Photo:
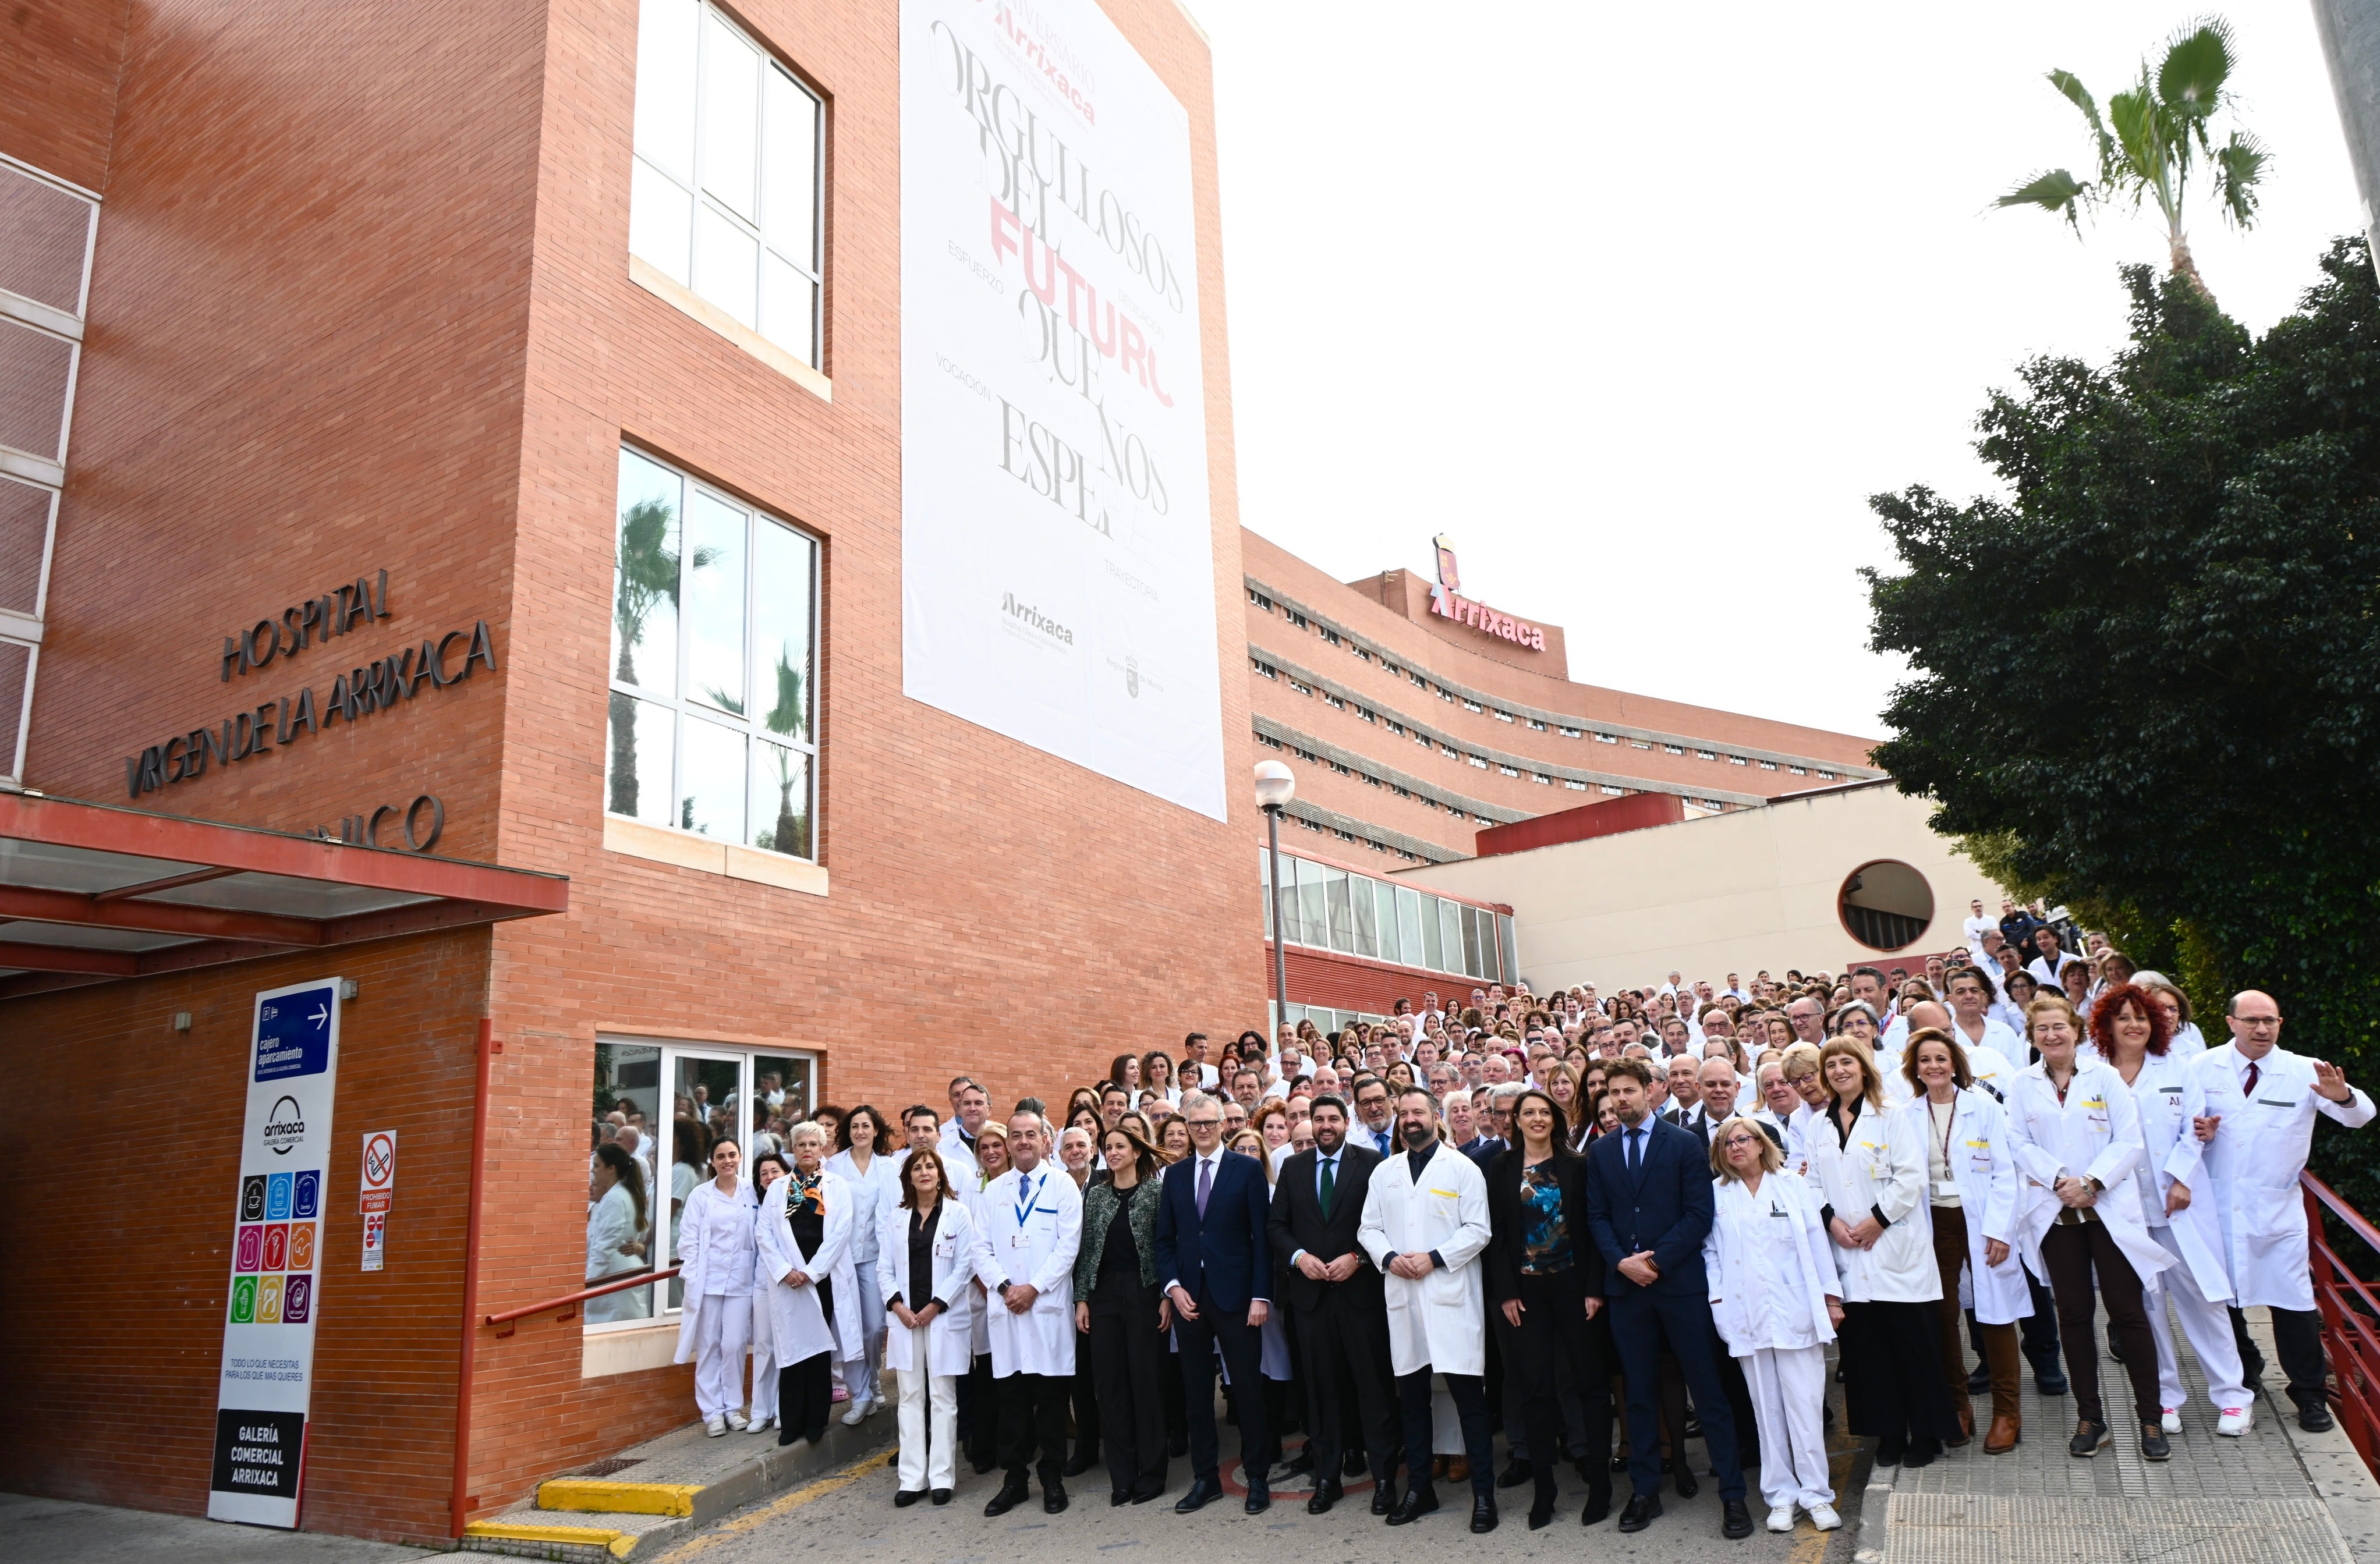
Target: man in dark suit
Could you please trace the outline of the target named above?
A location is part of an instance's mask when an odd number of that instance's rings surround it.
[[[1706,1445],[1719,1484],[1726,1537],[1748,1537],[1752,1530],[1732,1413],[1718,1372],[1701,1246],[1713,1222],[1715,1205],[1706,1156],[1694,1134],[1656,1119],[1649,1111],[1650,1068],[1640,1061],[1622,1059],[1607,1066],[1606,1101],[1619,1121],[1619,1129],[1589,1146],[1588,1231],[1606,1260],[1612,1332],[1626,1377],[1633,1494],[1620,1519],[1621,1532],[1642,1531],[1659,1513],[1659,1352],[1665,1344],[1676,1358],[1700,1413]]]
[[[1509,1146],[1511,1103],[1519,1096],[1519,1087],[1487,1086],[1472,1096],[1474,1121],[1479,1133],[1470,1141],[1455,1148],[1485,1170]]]
[[[1254,1158],[1223,1151],[1221,1100],[1195,1092],[1185,1094],[1183,1109],[1195,1155],[1167,1169],[1156,1234],[1156,1271],[1175,1315],[1194,1482],[1175,1509],[1188,1514],[1220,1497],[1214,1376],[1218,1343],[1235,1388],[1248,1514],[1269,1508],[1266,1451],[1269,1442],[1260,1364],[1260,1328],[1269,1315],[1271,1273],[1267,1230],[1270,1193],[1263,1169]]]
[[[1353,1384],[1364,1442],[1375,1483],[1373,1513],[1387,1514],[1395,1494],[1390,1460],[1398,1446],[1398,1411],[1389,1393],[1385,1303],[1381,1277],[1356,1243],[1356,1232],[1378,1154],[1348,1141],[1349,1115],[1342,1099],[1326,1094],[1311,1105],[1314,1146],[1284,1162],[1271,1204],[1269,1231],[1273,1259],[1301,1345],[1307,1407],[1306,1425],[1318,1484],[1306,1508],[1311,1514],[1325,1514],[1343,1494],[1341,1440],[1342,1384]]]

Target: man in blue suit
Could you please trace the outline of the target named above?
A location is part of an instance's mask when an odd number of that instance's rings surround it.
[[[1605,1257],[1612,1335],[1625,1372],[1633,1489],[1618,1528],[1624,1533],[1642,1531],[1659,1514],[1659,1358],[1664,1340],[1679,1364],[1694,1400],[1723,1500],[1723,1534],[1738,1540],[1753,1533],[1733,1419],[1718,1367],[1702,1246],[1714,1220],[1714,1197],[1706,1151],[1698,1137],[1651,1114],[1651,1069],[1643,1060],[1622,1059],[1607,1064],[1606,1101],[1620,1121],[1619,1130],[1591,1144],[1586,1186],[1588,1231]]]
[[[1261,1513],[1270,1505],[1265,1458],[1269,1438],[1260,1364],[1260,1330],[1269,1313],[1270,1267],[1268,1244],[1269,1190],[1263,1168],[1252,1158],[1221,1150],[1223,1117],[1220,1099],[1195,1092],[1186,1094],[1181,1109],[1191,1136],[1195,1155],[1167,1169],[1156,1234],[1156,1270],[1175,1318],[1194,1481],[1175,1509],[1191,1513],[1221,1496],[1214,1400],[1215,1350],[1219,1343],[1235,1392],[1249,1514]]]

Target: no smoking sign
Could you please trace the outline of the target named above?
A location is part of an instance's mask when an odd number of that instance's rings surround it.
[[[392,1206],[395,1170],[396,1131],[369,1132],[363,1136],[359,1182],[359,1214],[385,1214]]]

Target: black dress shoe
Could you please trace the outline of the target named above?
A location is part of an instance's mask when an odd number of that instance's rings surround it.
[[[1527,1527],[1533,1531],[1542,1529],[1550,1523],[1554,1514],[1555,1494],[1541,1488],[1537,1493],[1527,1516]]]
[[[1701,1437],[1703,1433],[1702,1426],[1696,1414],[1689,1413],[1685,1420],[1682,1437],[1690,1439]]]
[[[998,1465],[995,1458],[978,1458],[971,1461],[975,1473],[978,1475],[988,1474]]]
[[[924,1490],[898,1490],[895,1496],[894,1502],[897,1508],[909,1508],[927,1496]]]
[[[1681,1498],[1692,1498],[1699,1493],[1699,1484],[1689,1463],[1682,1458],[1673,1462],[1672,1470],[1674,1489]]]
[[[1044,1483],[1043,1507],[1046,1513],[1060,1514],[1067,1509],[1069,1501],[1068,1496],[1062,1484]]]
[[[1317,1457],[1309,1445],[1295,1457],[1287,1461],[1281,1469],[1285,1474],[1293,1475],[1314,1472]]]
[[[1608,1483],[1590,1485],[1589,1496],[1581,1516],[1581,1523],[1587,1526],[1597,1525],[1609,1517],[1610,1512],[1611,1488]]]
[[[1874,1459],[1875,1466],[1899,1466],[1903,1460],[1908,1447],[1905,1435],[1893,1434],[1881,1437]]]
[[[1169,1441],[1169,1456],[1173,1459],[1180,1459],[1187,1455],[1188,1448],[1186,1434],[1172,1437]]]
[[[1750,1537],[1753,1534],[1754,1525],[1745,1499],[1739,1498],[1724,1500],[1722,1534],[1727,1538],[1738,1540]]]
[[[1222,1490],[1219,1483],[1211,1479],[1201,1477],[1195,1479],[1174,1508],[1177,1513],[1192,1513],[1222,1496]]]
[[[1633,1495],[1621,1511],[1618,1530],[1623,1534],[1639,1532],[1646,1528],[1652,1521],[1664,1513],[1658,1495]]]
[[[1614,1473],[1625,1473],[1629,1468],[1630,1459],[1626,1453],[1616,1453],[1610,1457],[1609,1464],[1610,1472]]]
[[[2300,1407],[2299,1425],[2302,1430],[2315,1433],[2330,1431],[2335,1425],[2335,1419],[2325,1404],[2317,1403],[2311,1406]]]
[[[1470,1526],[1471,1532],[1476,1535],[1495,1531],[1499,1521],[1496,1503],[1491,1494],[1475,1494]]]
[[[931,1504],[938,1507],[947,1505],[953,1497],[953,1490],[946,1488],[936,1488],[929,1491],[929,1497]]]
[[[1432,1486],[1417,1486],[1408,1492],[1389,1514],[1387,1523],[1394,1527],[1408,1524],[1424,1515],[1437,1511],[1440,1505]]]
[[[1532,1480],[1535,1475],[1534,1462],[1514,1458],[1497,1480],[1496,1486],[1500,1489],[1515,1487]]]
[[[2141,1449],[2143,1460],[2150,1461],[2163,1461],[2170,1459],[2169,1442],[2160,1424],[2143,1425],[2143,1435]]]
[[[1318,1516],[1325,1514],[1343,1497],[1343,1485],[1341,1479],[1334,1476],[1323,1479],[1309,1497],[1306,1507],[1308,1514]]]
[[[1343,1478],[1361,1478],[1368,1469],[1364,1452],[1351,1449],[1343,1454],[1340,1462],[1340,1475]]]
[[[1162,1497],[1162,1489],[1132,1493],[1130,1502],[1135,1506],[1140,1504],[1153,1501]]]
[[[1376,1484],[1370,1505],[1370,1511],[1375,1516],[1386,1516],[1391,1513],[1398,1501],[1395,1479],[1392,1474],[1380,1478]]]
[[[1133,1496],[1130,1489],[1111,1489],[1111,1507],[1121,1507],[1132,1501]]]
[[[1007,1481],[987,1505],[984,1513],[988,1518],[996,1518],[1009,1512],[1029,1497],[1029,1491],[1025,1484]]]
[[[1245,1511],[1251,1515],[1262,1513],[1269,1509],[1271,1501],[1268,1485],[1264,1480],[1250,1481],[1245,1505]]]
[[[2061,1397],[2069,1393],[2070,1384],[2062,1371],[2046,1375],[2036,1374],[2035,1380],[2037,1393],[2044,1396]]]
[[[1929,1466],[1941,1455],[1943,1441],[1930,1435],[1911,1440],[1900,1462],[1906,1468],[1914,1469]]]
[[[1062,1475],[1070,1477],[1081,1475],[1090,1471],[1100,1463],[1100,1456],[1096,1447],[1079,1449],[1062,1467]]]

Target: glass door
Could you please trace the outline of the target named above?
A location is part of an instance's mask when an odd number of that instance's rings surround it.
[[[740,1147],[748,1144],[748,1124],[744,1121],[751,1100],[750,1056],[741,1052],[671,1047],[663,1049],[663,1078],[670,1090],[670,1159],[666,1180],[656,1180],[656,1215],[662,1231],[663,1265],[674,1267],[681,1263],[679,1237],[684,1204],[696,1186],[713,1176],[710,1164],[710,1150],[721,1139],[734,1139]],[[683,1279],[673,1277],[668,1283],[667,1309],[682,1306]]]

